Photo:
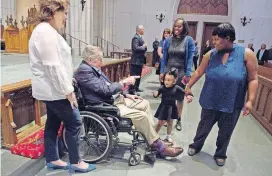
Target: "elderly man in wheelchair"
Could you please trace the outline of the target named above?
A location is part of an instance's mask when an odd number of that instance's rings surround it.
[[[129,165],[136,165],[140,163],[141,157],[139,153],[136,153],[137,146],[140,144],[146,144],[146,153],[144,159],[146,161],[153,164],[155,161],[155,154],[164,157],[175,157],[181,154],[184,150],[180,147],[176,147],[166,146],[154,129],[154,124],[152,112],[148,101],[137,96],[128,94],[122,91],[124,86],[134,84],[137,77],[133,76],[127,78],[120,82],[111,82],[101,70],[103,55],[102,51],[97,47],[89,45],[84,49],[82,54],[84,59],[75,73],[76,87],[76,92],[78,97],[80,110],[84,125],[81,136],[81,143],[80,148],[83,161],[92,162],[97,162],[103,160],[109,154],[115,143],[119,142],[118,132],[126,132],[132,135],[133,137],[132,143],[130,149],[131,154],[129,160]]]

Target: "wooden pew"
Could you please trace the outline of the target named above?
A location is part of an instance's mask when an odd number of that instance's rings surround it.
[[[252,114],[268,132],[272,135],[272,68],[265,67],[261,66],[259,66],[258,72],[259,84],[255,101],[253,106],[252,113]]]
[[[44,127],[46,119],[46,109],[44,103],[33,98],[32,95],[31,84],[31,80],[26,80],[12,84],[1,86],[1,111],[2,131],[2,135],[3,139],[2,146],[6,148],[9,148],[23,140],[28,136],[39,130]],[[128,76],[129,74],[129,64],[130,58],[126,58],[124,59],[108,61],[101,68],[110,79],[112,81],[116,82]]]

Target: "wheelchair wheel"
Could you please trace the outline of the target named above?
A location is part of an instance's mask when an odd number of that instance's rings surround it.
[[[141,155],[140,154],[135,152],[136,153],[131,153],[130,158],[129,156],[128,162],[129,166],[134,166],[138,165],[141,161]]]
[[[80,112],[81,118],[82,116],[83,123],[80,134],[80,143],[79,145],[80,155],[83,161],[90,163],[98,162],[104,159],[108,156],[111,151],[113,147],[113,139],[111,130],[107,123],[103,118],[98,115],[91,112],[84,111]],[[68,150],[66,129],[64,127],[62,137],[63,135],[63,141],[64,145]]]

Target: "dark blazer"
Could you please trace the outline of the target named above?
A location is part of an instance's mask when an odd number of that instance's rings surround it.
[[[132,64],[138,65],[142,65],[146,63],[146,60],[145,53],[147,50],[148,49],[143,46],[144,45],[144,41],[143,40],[140,36],[139,34],[135,34],[132,40],[131,46],[132,50],[132,54],[130,62]]]
[[[114,101],[112,96],[117,93],[122,91],[122,85],[119,83],[112,83],[106,76],[101,70],[101,72],[89,65],[84,61],[82,61],[75,73],[74,76],[80,88],[85,101],[89,103],[96,104],[100,104],[101,102],[105,102],[111,104],[113,104]],[[106,81],[110,83],[111,84],[107,86]]]
[[[262,62],[267,61],[269,56],[269,54],[268,50],[265,49],[265,50],[261,59]],[[258,61],[259,59],[259,57],[260,51],[259,49],[256,56],[257,58]]]

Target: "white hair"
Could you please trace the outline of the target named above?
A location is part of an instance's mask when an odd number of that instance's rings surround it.
[[[101,48],[95,46],[89,45],[87,45],[83,51],[82,53],[82,57],[85,61],[89,62],[87,61],[93,61],[98,59],[102,59],[103,57],[103,53],[101,49]]]
[[[143,25],[137,25],[136,28],[136,32],[138,32],[138,30],[144,27]]]

